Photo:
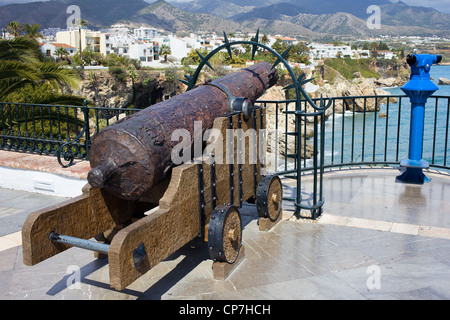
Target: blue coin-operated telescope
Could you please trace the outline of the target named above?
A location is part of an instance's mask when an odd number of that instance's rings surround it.
[[[411,120],[410,131],[409,154],[409,159],[405,159],[400,162],[400,167],[406,168],[404,173],[397,177],[397,181],[405,183],[424,184],[422,183],[431,181],[424,175],[422,170],[429,168],[429,163],[422,159],[423,133],[424,129],[424,115],[426,100],[439,88],[431,81],[429,73],[432,65],[439,63],[442,59],[442,55],[416,54],[409,54],[407,57],[407,63],[410,65],[411,71],[410,81],[401,88],[410,99],[411,103]]]

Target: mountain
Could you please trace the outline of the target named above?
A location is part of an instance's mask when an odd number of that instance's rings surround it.
[[[153,27],[162,29],[173,32],[182,31],[188,31],[229,32],[234,31],[240,28],[240,25],[236,22],[227,20],[213,15],[202,13],[195,13],[184,11],[175,7],[163,0],[160,0],[140,10],[135,14],[120,22],[128,22],[135,25],[146,24]]]
[[[387,0],[342,0],[338,1],[324,0],[319,4],[305,0],[197,0],[189,2],[171,4],[163,0],[149,4],[143,0],[55,0],[0,6],[0,28],[4,28],[8,22],[13,21],[30,24],[35,23],[40,24],[42,28],[55,27],[65,28],[70,14],[66,12],[69,5],[79,5],[82,19],[87,20],[91,28],[108,26],[120,22],[137,28],[143,24],[173,32],[182,31],[233,32],[240,31],[250,33],[260,29],[262,33],[277,34],[310,39],[341,37],[365,37],[383,34],[396,35],[448,35],[450,28],[450,15],[441,13],[431,8],[409,6],[402,2],[392,3]],[[380,5],[382,28],[372,30],[367,27],[366,20],[371,15],[366,12],[368,4]]]
[[[400,1],[397,3],[393,3],[380,6],[381,12],[381,20],[383,24],[395,26],[418,26],[435,29],[444,30],[450,30],[450,15],[442,13],[434,9],[425,7],[412,7]]]
[[[371,5],[386,5],[392,3],[387,0],[323,0],[319,3],[309,0],[220,0],[222,8],[224,3],[226,3],[233,7],[233,11],[240,11],[239,7],[246,8],[245,12],[249,12],[248,8],[256,9],[263,14],[265,10],[272,10],[280,13],[285,12],[292,15],[294,14],[285,10],[290,8],[294,10],[295,15],[299,13],[322,14],[331,14],[339,12],[344,12],[349,13],[361,18],[367,17],[367,8]],[[187,2],[176,2],[176,0],[171,0],[172,4],[184,10],[209,13],[214,14],[217,0],[210,1],[200,0],[195,0]]]
[[[232,20],[238,21],[242,21],[255,19],[276,20],[283,20],[284,16],[295,16],[301,13],[305,13],[305,9],[293,4],[287,3],[278,3],[264,7],[257,7],[250,11],[244,12],[231,17]]]
[[[395,30],[388,26],[412,26],[414,30],[420,30],[425,34],[431,34],[435,31],[448,31],[450,27],[450,15],[441,13],[434,9],[424,7],[410,6],[402,2],[392,3],[387,0],[324,0],[319,3],[308,0],[226,0],[215,1],[195,0],[190,2],[180,3],[173,2],[173,4],[188,11],[195,10],[195,12],[208,12],[240,22],[247,21],[253,19],[278,20],[292,22],[291,17],[300,15],[310,14],[319,21],[324,22],[324,17],[329,17],[333,20],[326,25],[335,25],[338,20],[344,21],[347,26],[360,24],[364,29],[368,29],[359,22],[364,22],[370,17],[371,13],[367,13],[368,6],[377,5],[381,10],[381,22],[387,33],[395,34]],[[225,6],[224,2],[229,4],[237,14],[231,15],[225,10],[215,10],[216,2],[220,2],[221,9]],[[353,30],[351,34],[374,34],[369,30],[357,30],[352,27],[348,28],[344,26],[346,30]],[[338,28],[328,28],[322,27],[315,30],[326,29],[330,32],[334,29],[338,30]],[[340,12],[352,15],[354,17],[338,15]],[[406,28],[399,28],[404,32],[411,35]],[[304,18],[297,18],[295,23],[304,20]],[[309,29],[307,25],[300,25]],[[358,23],[354,18],[360,19]],[[227,12],[226,17],[223,12]]]
[[[117,21],[131,16],[148,5],[144,0],[97,0],[93,1],[87,0],[68,0],[56,1],[51,1],[35,2],[20,4],[12,4],[0,7],[0,28],[5,26],[11,21],[16,21],[20,23],[26,23],[30,24],[35,23],[40,24],[43,28],[56,27],[65,28],[70,14],[66,12],[69,5],[76,5],[80,7],[82,19],[87,20],[90,26],[107,26]]]
[[[243,13],[249,12],[255,8],[254,6],[243,6],[236,4],[220,0],[196,0],[198,1],[184,2],[176,2],[170,3],[173,5],[182,10],[191,12],[196,13],[204,13],[213,15],[218,17],[225,18],[229,18],[236,15]]]

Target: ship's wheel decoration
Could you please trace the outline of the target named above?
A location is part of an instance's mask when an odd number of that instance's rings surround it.
[[[303,85],[313,80],[315,78],[306,79],[306,74],[303,73],[297,78],[292,68],[286,60],[291,49],[292,45],[287,48],[284,52],[280,54],[271,48],[263,44],[259,43],[259,29],[258,29],[253,41],[236,41],[230,42],[225,32],[223,32],[224,38],[224,44],[211,51],[206,57],[197,50],[196,51],[200,59],[200,63],[193,75],[184,75],[185,79],[178,79],[187,86],[187,92],[195,87],[201,71],[205,65],[215,72],[215,70],[209,61],[215,54],[225,49],[231,60],[233,57],[232,46],[243,45],[252,45],[252,54],[251,59],[254,60],[258,47],[263,48],[277,58],[276,62],[272,65],[272,69],[277,67],[281,63],[285,66],[293,82],[292,84],[283,88],[284,90],[295,89],[296,95],[298,97],[296,110],[301,110],[300,97],[303,96],[308,103],[317,111],[323,111],[327,109],[331,106],[331,100],[326,104],[321,97],[319,106],[316,105],[308,95],[303,88]],[[307,115],[304,111],[302,115],[307,116]]]

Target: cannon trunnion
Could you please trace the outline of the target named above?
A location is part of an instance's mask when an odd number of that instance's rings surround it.
[[[89,175],[89,183],[83,190],[83,195],[60,204],[30,214],[22,230],[24,264],[33,265],[75,246],[95,251],[108,258],[111,287],[121,291],[156,265],[195,238],[208,242],[208,250],[213,263],[214,278],[223,279],[245,257],[242,242],[242,221],[239,210],[244,202],[254,202],[260,219],[259,224],[260,230],[268,230],[281,219],[282,184],[278,177],[262,175],[263,165],[260,156],[252,160],[252,149],[259,155],[266,153],[263,146],[266,123],[264,109],[253,105],[266,89],[275,84],[276,74],[269,64],[263,63],[198,87],[163,103],[148,108],[105,129],[95,138],[90,157],[92,169]],[[186,129],[194,141],[194,124],[197,120],[203,122],[202,135],[209,129],[215,129],[214,139],[206,139],[205,150],[215,150],[191,161],[175,166],[171,161],[171,153],[178,142],[171,140],[171,132],[176,129]],[[236,103],[235,97],[242,97],[241,109],[234,110],[229,106]],[[244,133],[244,138],[240,139],[239,133]]]

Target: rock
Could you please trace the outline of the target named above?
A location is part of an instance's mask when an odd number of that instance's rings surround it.
[[[388,78],[381,78],[376,80],[375,82],[377,86],[382,87],[392,87],[396,86],[397,80],[399,79],[392,77]]]
[[[108,107],[121,108],[125,107],[131,103],[133,99],[133,85],[132,81],[129,77],[123,82],[117,81],[109,72],[101,70],[97,70],[93,71],[85,71],[84,79],[79,90],[76,94],[85,97],[86,99],[94,102],[97,107]]]
[[[441,85],[450,85],[450,79],[443,78],[439,78],[438,80],[438,84]]]
[[[267,103],[266,108],[267,149],[270,154],[275,151],[275,144],[278,140],[278,154],[283,156],[287,152],[289,154],[295,154],[295,140],[294,136],[284,134],[287,126],[287,132],[295,132],[295,116],[289,113],[286,124],[286,116],[283,112],[287,108],[285,103],[276,104],[274,103]],[[279,86],[274,86],[266,91],[266,93],[258,100],[279,101],[285,101],[285,91]],[[302,122],[301,134],[304,135],[306,124],[306,137],[313,137],[313,132],[312,125],[308,123]],[[312,146],[307,141],[306,148],[306,155],[304,152],[303,147],[301,151],[302,158],[311,158],[313,150]],[[291,102],[288,106],[289,110],[295,110],[295,104]],[[276,121],[277,107],[278,109],[278,124]],[[278,133],[276,130],[278,127]]]
[[[375,79],[371,78],[366,79],[354,79],[349,87],[343,92],[343,96],[351,97],[364,96],[372,96],[376,95],[376,91]],[[368,99],[360,98],[356,99],[352,98],[350,99],[344,99],[345,109],[352,111],[361,112],[365,111],[370,112],[374,111],[379,108],[376,103],[374,98],[366,98]]]
[[[390,98],[383,97],[383,98],[378,99],[378,103],[385,104],[387,103],[388,99],[390,103],[397,103],[398,101],[399,100],[395,97],[388,97]],[[377,88],[375,92],[376,95],[379,96],[390,96],[391,94],[391,93],[379,88]]]
[[[324,98],[342,97],[343,93],[349,85],[349,81],[342,81],[334,85],[326,84],[320,87],[310,98],[320,98],[321,96]],[[343,104],[343,99],[336,99],[335,104],[328,109],[327,114],[332,112],[339,113],[343,113],[344,109]]]

